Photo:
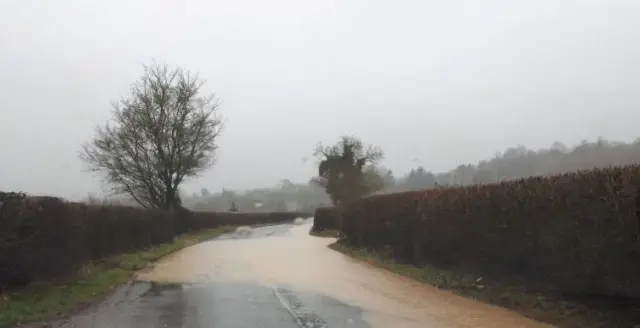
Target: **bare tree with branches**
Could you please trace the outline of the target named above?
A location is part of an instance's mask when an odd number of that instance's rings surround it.
[[[214,164],[218,138],[223,125],[219,112],[219,103],[213,94],[201,95],[201,89],[204,82],[197,75],[180,68],[171,69],[167,66],[155,63],[144,67],[144,73],[131,89],[131,93],[113,105],[113,119],[96,128],[96,135],[91,141],[84,144],[80,157],[87,164],[90,171],[102,173],[107,183],[111,185],[116,193],[129,195],[143,207],[169,209],[181,204],[177,188],[186,178],[194,177]]]

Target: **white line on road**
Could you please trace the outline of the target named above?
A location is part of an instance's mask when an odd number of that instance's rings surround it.
[[[280,287],[273,287],[273,292],[283,306],[292,316],[297,324],[302,328],[328,328],[328,325],[319,317],[314,313],[305,307],[299,299],[290,291]]]

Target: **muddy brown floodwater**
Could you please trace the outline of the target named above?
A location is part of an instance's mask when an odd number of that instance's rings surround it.
[[[266,285],[289,285],[297,289],[325,295],[365,310],[363,317],[372,328],[400,327],[404,328],[503,327],[507,328],[551,327],[507,310],[460,297],[414,281],[350,258],[326,247],[335,239],[314,237],[308,234],[310,224],[291,227],[287,233],[259,238],[245,238],[208,241],[182,250],[160,261],[152,268],[139,274],[139,279],[164,283],[233,282],[248,282]]]

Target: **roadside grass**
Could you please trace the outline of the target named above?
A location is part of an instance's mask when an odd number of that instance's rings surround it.
[[[640,299],[627,299],[599,296],[570,296],[550,293],[542,293],[522,285],[507,284],[497,279],[489,279],[431,266],[418,267],[408,264],[397,263],[391,257],[363,249],[352,247],[339,242],[329,244],[329,248],[370,264],[417,281],[432,285],[440,289],[449,291],[461,296],[506,308],[538,321],[548,323],[560,328],[573,328],[640,327]]]
[[[10,327],[34,321],[58,319],[92,304],[102,299],[110,293],[117,287],[129,281],[136,271],[146,268],[155,261],[171,253],[234,230],[236,227],[225,226],[219,228],[190,233],[176,237],[173,243],[163,244],[139,251],[112,256],[86,265],[73,277],[64,282],[33,283],[24,289],[9,294],[1,295],[0,302],[0,327]]]

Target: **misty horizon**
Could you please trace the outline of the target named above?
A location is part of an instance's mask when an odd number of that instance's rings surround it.
[[[154,60],[196,72],[207,81],[204,88],[222,100],[220,112],[226,120],[215,167],[181,187],[188,191],[232,189],[239,190],[273,186],[283,179],[305,183],[317,172],[312,154],[317,142],[331,144],[344,134],[360,136],[364,143],[379,145],[386,154],[381,164],[400,176],[419,166],[434,172],[446,172],[460,165],[473,164],[519,144],[531,149],[547,148],[557,141],[570,146],[602,137],[631,143],[639,136],[635,122],[640,121],[640,95],[636,91],[640,77],[640,47],[635,42],[640,34],[640,4],[626,1],[459,1],[441,2],[407,1],[392,4],[379,1],[343,1],[305,2],[286,0],[267,3],[249,0],[232,3],[188,1],[178,3],[158,1],[87,3],[74,0],[64,0],[54,3],[31,1],[0,4],[0,85],[4,88],[0,96],[0,147],[2,154],[3,190],[60,196],[76,200],[101,191],[100,179],[85,172],[78,156],[81,144],[92,137],[94,127],[109,119],[112,102],[127,94],[129,86],[142,74],[142,66]]]

